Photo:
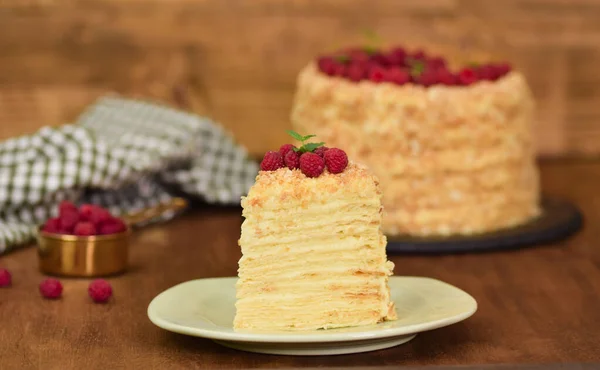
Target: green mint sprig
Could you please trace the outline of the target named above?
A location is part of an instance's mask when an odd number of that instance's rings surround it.
[[[413,58],[408,58],[407,57],[406,62],[411,70],[409,72],[411,76],[416,77],[420,76],[424,71],[425,70],[425,66],[424,62],[421,61]]]
[[[302,143],[302,146],[293,149],[294,151],[299,153],[312,152],[319,147],[323,146],[325,144],[324,142],[314,143],[305,143],[305,141],[316,136],[317,135],[309,135],[303,136],[296,132],[288,129],[287,133],[292,137]]]
[[[350,62],[350,57],[347,55],[342,54],[334,56],[333,57],[334,59],[340,63],[344,64],[348,64],[346,63]]]

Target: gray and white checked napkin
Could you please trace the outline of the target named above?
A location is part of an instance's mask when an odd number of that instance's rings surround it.
[[[14,138],[0,143],[0,255],[33,239],[37,225],[56,215],[58,202],[66,199],[79,203],[96,203],[108,208],[117,216],[169,201],[175,192],[201,199],[208,203],[228,205],[239,204],[241,196],[245,194],[253,183],[258,172],[258,166],[220,125],[208,119],[152,103],[115,97],[105,97],[100,99],[79,117],[75,123],[56,128],[44,127],[33,135]],[[164,214],[161,219],[172,218],[174,214]]]

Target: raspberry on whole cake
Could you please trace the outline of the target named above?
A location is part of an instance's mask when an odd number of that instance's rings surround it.
[[[417,236],[471,234],[493,231],[525,223],[539,215],[539,184],[532,130],[534,107],[533,98],[524,76],[506,63],[473,64],[453,67],[442,58],[422,52],[397,47],[387,50],[346,50],[322,56],[307,65],[299,74],[291,117],[294,130],[315,133],[329,145],[344,148],[351,159],[367,166],[380,180],[385,210],[383,229],[386,235],[412,235]]]
[[[386,238],[381,229],[382,211],[381,192],[377,178],[365,167],[348,160],[344,150],[332,147],[322,150],[324,143],[310,143],[306,141],[315,135],[302,136],[294,132],[289,133],[301,142],[301,146],[286,146],[286,158],[292,153],[299,153],[299,168],[292,168],[273,160],[273,152],[268,152],[263,159],[270,165],[258,173],[255,183],[241,202],[244,220],[239,241],[242,253],[238,271],[239,277],[236,287],[236,312],[234,323],[234,330],[288,330],[292,331],[326,329],[373,324],[386,320],[396,320],[395,306],[390,297],[388,279],[395,265],[386,258]]]

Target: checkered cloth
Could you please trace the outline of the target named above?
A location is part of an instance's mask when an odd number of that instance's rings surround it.
[[[149,103],[106,96],[98,101],[79,117],[75,123],[57,128],[44,127],[33,135],[10,139],[0,144],[0,254],[31,241],[35,236],[36,227],[50,217],[56,216],[58,203],[64,199],[80,203],[93,203],[102,205],[118,216],[170,201],[175,193],[201,199],[209,203],[229,205],[239,204],[241,196],[246,193],[254,181],[259,166],[248,157],[244,148],[236,144],[230,135],[213,121],[173,109]],[[173,214],[168,212],[152,222],[172,218]]]

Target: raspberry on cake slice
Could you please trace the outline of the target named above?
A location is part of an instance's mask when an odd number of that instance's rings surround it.
[[[396,319],[395,305],[390,298],[388,279],[395,265],[386,258],[386,239],[381,230],[382,215],[381,192],[377,178],[365,167],[348,160],[346,153],[338,148],[323,149],[323,143],[306,143],[312,137],[289,133],[303,143],[298,147],[286,147],[285,158],[291,157],[290,153],[299,154],[299,168],[285,166],[261,170],[247,196],[242,198],[243,220],[239,242],[242,253],[239,263],[239,277],[236,287],[236,313],[233,326],[237,330],[288,330],[292,331],[326,329],[373,324]]]

